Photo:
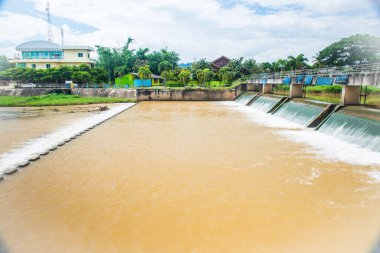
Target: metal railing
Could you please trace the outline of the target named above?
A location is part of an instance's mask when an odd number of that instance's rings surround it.
[[[380,63],[373,64],[351,65],[347,66],[335,67],[321,68],[311,69],[293,70],[289,71],[269,72],[265,73],[255,74],[250,77],[250,80],[274,78],[297,77],[302,75],[306,75],[328,77],[335,77],[343,75],[359,75],[364,74],[362,75],[379,74],[380,72]]]

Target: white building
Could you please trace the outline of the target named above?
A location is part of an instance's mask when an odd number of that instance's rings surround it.
[[[16,47],[16,50],[20,52],[16,58],[10,60],[10,63],[14,63],[20,67],[25,67],[39,69],[43,69],[57,67],[62,66],[60,65],[77,66],[83,64],[91,65],[95,64],[95,60],[91,59],[90,52],[95,50],[89,46],[61,46],[55,43],[47,41],[29,41],[31,42],[26,42]]]

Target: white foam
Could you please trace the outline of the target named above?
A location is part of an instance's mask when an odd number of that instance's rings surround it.
[[[310,129],[274,115],[262,112],[251,107],[245,106],[235,102],[223,102],[222,104],[231,108],[245,113],[249,119],[259,124],[274,128],[278,128],[277,134],[287,139],[297,143],[301,143],[307,145],[307,152],[310,152],[316,155],[319,159],[345,162],[350,164],[359,165],[380,166],[380,153],[362,147],[356,144],[348,142],[328,134]]]
[[[221,104],[225,106],[227,106],[234,110],[240,111],[246,114],[247,117],[251,120],[258,124],[266,126],[275,128],[296,129],[300,129],[304,128],[302,125],[295,123],[277,116],[272,114],[269,114],[265,112],[255,109],[249,106],[245,106],[233,101],[230,101],[226,102],[218,102]]]
[[[53,132],[31,140],[27,142],[22,146],[11,150],[7,152],[0,155],[0,175],[6,171],[12,168],[16,167],[20,164],[27,161],[32,157],[43,154],[49,150],[53,149],[66,140],[71,138],[79,134],[84,130],[88,128],[92,127],[128,109],[134,105],[136,105],[133,103],[119,105],[109,110],[100,112],[99,114],[93,115],[79,120],[74,123],[58,129]]]

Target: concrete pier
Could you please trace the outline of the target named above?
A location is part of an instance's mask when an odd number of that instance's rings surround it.
[[[273,93],[273,85],[268,83],[264,84],[263,85],[262,93],[265,94],[269,94]]]
[[[360,86],[351,86],[347,85],[343,87],[341,100],[341,104],[344,105],[359,105],[360,103]]]
[[[302,93],[302,89],[303,85],[302,84],[298,84],[294,83],[290,85],[290,98],[301,98],[303,94]]]

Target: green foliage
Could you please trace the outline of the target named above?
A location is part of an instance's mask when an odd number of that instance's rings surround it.
[[[190,71],[186,69],[182,69],[179,75],[178,76],[180,80],[180,82],[186,85],[190,80],[190,75],[191,75]]]
[[[202,70],[207,68],[210,69],[211,67],[211,66],[210,62],[206,61],[206,59],[202,59],[198,61],[193,63],[190,68],[191,74],[194,77],[192,78],[198,80],[199,83],[203,83],[205,81],[198,79],[198,73],[197,75],[198,70]]]
[[[165,70],[174,69],[178,64],[179,56],[176,52],[165,49],[161,49],[160,51],[154,51],[150,53],[148,48],[141,48],[137,50],[130,49],[130,44],[134,41],[130,37],[127,42],[123,47],[119,48],[112,48],[96,45],[99,57],[97,62],[97,66],[104,68],[106,70],[109,81],[113,81],[116,77],[120,77],[128,73],[133,72],[137,72],[139,68],[144,66],[149,65],[151,72],[158,75],[164,70],[159,70],[159,65],[161,62],[165,62]]]
[[[152,74],[151,70],[150,72],[150,68],[147,64],[146,66],[141,66],[138,71],[138,76],[139,74],[140,79],[144,80],[145,79],[150,79]]]
[[[1,71],[11,68],[15,67],[14,64],[9,63],[8,58],[6,56],[0,55],[0,71]]]
[[[123,76],[115,79],[115,84],[120,85],[133,85],[134,83],[134,79],[132,75],[133,74],[127,74]]]
[[[104,103],[111,103],[132,102],[136,102],[129,99],[119,98],[95,97],[81,97],[77,95],[50,94],[46,95],[38,96],[23,97],[5,96],[0,96],[0,106],[47,106],[70,105],[91,104]]]
[[[319,66],[339,66],[359,64],[375,63],[380,61],[380,37],[376,37],[367,35],[362,35],[358,34],[346,38],[342,38],[340,41],[333,43],[318,53],[315,57],[315,64]]]
[[[96,67],[90,68],[87,64],[83,64],[79,66],[61,66],[57,68],[43,69],[36,69],[19,67],[15,68],[11,68],[0,72],[0,79],[9,79],[24,83],[63,83],[68,80],[73,80],[73,81],[81,84],[91,82],[100,83],[104,83],[107,79],[106,71],[100,67]]]

